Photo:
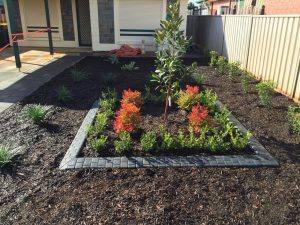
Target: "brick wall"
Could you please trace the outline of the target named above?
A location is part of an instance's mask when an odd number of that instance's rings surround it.
[[[279,14],[300,14],[300,0],[275,0],[277,1],[271,0],[264,0],[265,9],[266,15]]]

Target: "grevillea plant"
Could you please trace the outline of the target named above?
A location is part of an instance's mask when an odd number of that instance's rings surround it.
[[[180,109],[189,110],[199,102],[201,97],[199,94],[199,88],[198,86],[194,86],[186,85],[186,90],[180,90],[179,93],[178,98],[176,102],[178,105],[178,106]]]
[[[144,102],[142,98],[141,92],[135,90],[133,91],[130,89],[126,90],[124,90],[123,93],[122,99],[121,103],[124,104],[132,103],[138,107],[139,109],[143,104]]]
[[[203,106],[202,105],[198,103],[197,105],[192,108],[192,112],[191,112],[188,117],[189,121],[190,128],[191,127],[195,133],[199,133],[201,128],[205,123],[208,115],[208,109]]]
[[[123,131],[132,132],[134,131],[139,123],[141,118],[140,113],[140,108],[138,108],[135,104],[131,103],[122,103],[121,106],[120,110],[116,113],[117,115],[115,119],[114,125],[114,129],[116,133],[119,133]]]
[[[161,29],[156,31],[155,37],[155,41],[159,49],[156,54],[156,70],[154,74],[152,74],[152,81],[158,84],[157,88],[161,89],[161,91],[166,95],[165,104],[165,119],[167,119],[168,113],[168,108],[171,102],[171,98],[178,89],[178,81],[183,77],[185,72],[185,68],[182,62],[182,57],[185,53],[190,42],[186,38],[183,30],[180,30],[180,27],[183,21],[183,17],[179,15],[179,1],[176,1],[176,3],[170,5],[167,9],[167,16],[166,20],[162,20],[160,24]]]

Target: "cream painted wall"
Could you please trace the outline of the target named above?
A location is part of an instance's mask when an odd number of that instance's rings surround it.
[[[89,0],[90,2],[91,27],[92,31],[92,47],[94,51],[109,51],[113,49],[118,48],[123,44],[129,44],[134,47],[141,47],[141,40],[146,40],[146,51],[153,51],[156,49],[153,37],[130,37],[120,36],[120,29],[154,29],[159,28],[160,20],[166,18],[166,10],[167,0],[150,0],[144,1],[141,5],[141,0],[114,0],[114,12],[115,34],[115,44],[103,44],[99,43],[99,34],[98,13],[98,9],[97,0]],[[185,31],[186,30],[187,10],[187,4],[188,0],[180,0],[180,6],[181,4],[180,12],[184,19],[181,29]]]

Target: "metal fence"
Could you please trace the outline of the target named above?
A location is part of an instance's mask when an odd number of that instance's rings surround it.
[[[280,16],[276,15],[272,16],[240,15],[227,15],[223,16],[188,16],[187,25],[187,35],[192,37],[193,42],[207,49],[215,50],[232,61],[241,61],[242,67],[253,73],[258,79],[267,80],[271,80],[275,83],[278,90],[284,94],[295,100],[300,101],[300,15],[292,15]]]

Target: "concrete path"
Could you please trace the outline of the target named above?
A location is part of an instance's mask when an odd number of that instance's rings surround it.
[[[14,58],[10,53],[2,53],[0,57],[0,113],[2,112],[13,104],[21,100],[32,93],[36,90],[42,85],[47,82],[60,73],[64,70],[70,67],[84,57],[80,56],[67,56],[62,53],[57,53],[52,56],[51,57],[47,51],[30,50],[21,54],[22,67],[20,71],[17,68],[16,70]]]

